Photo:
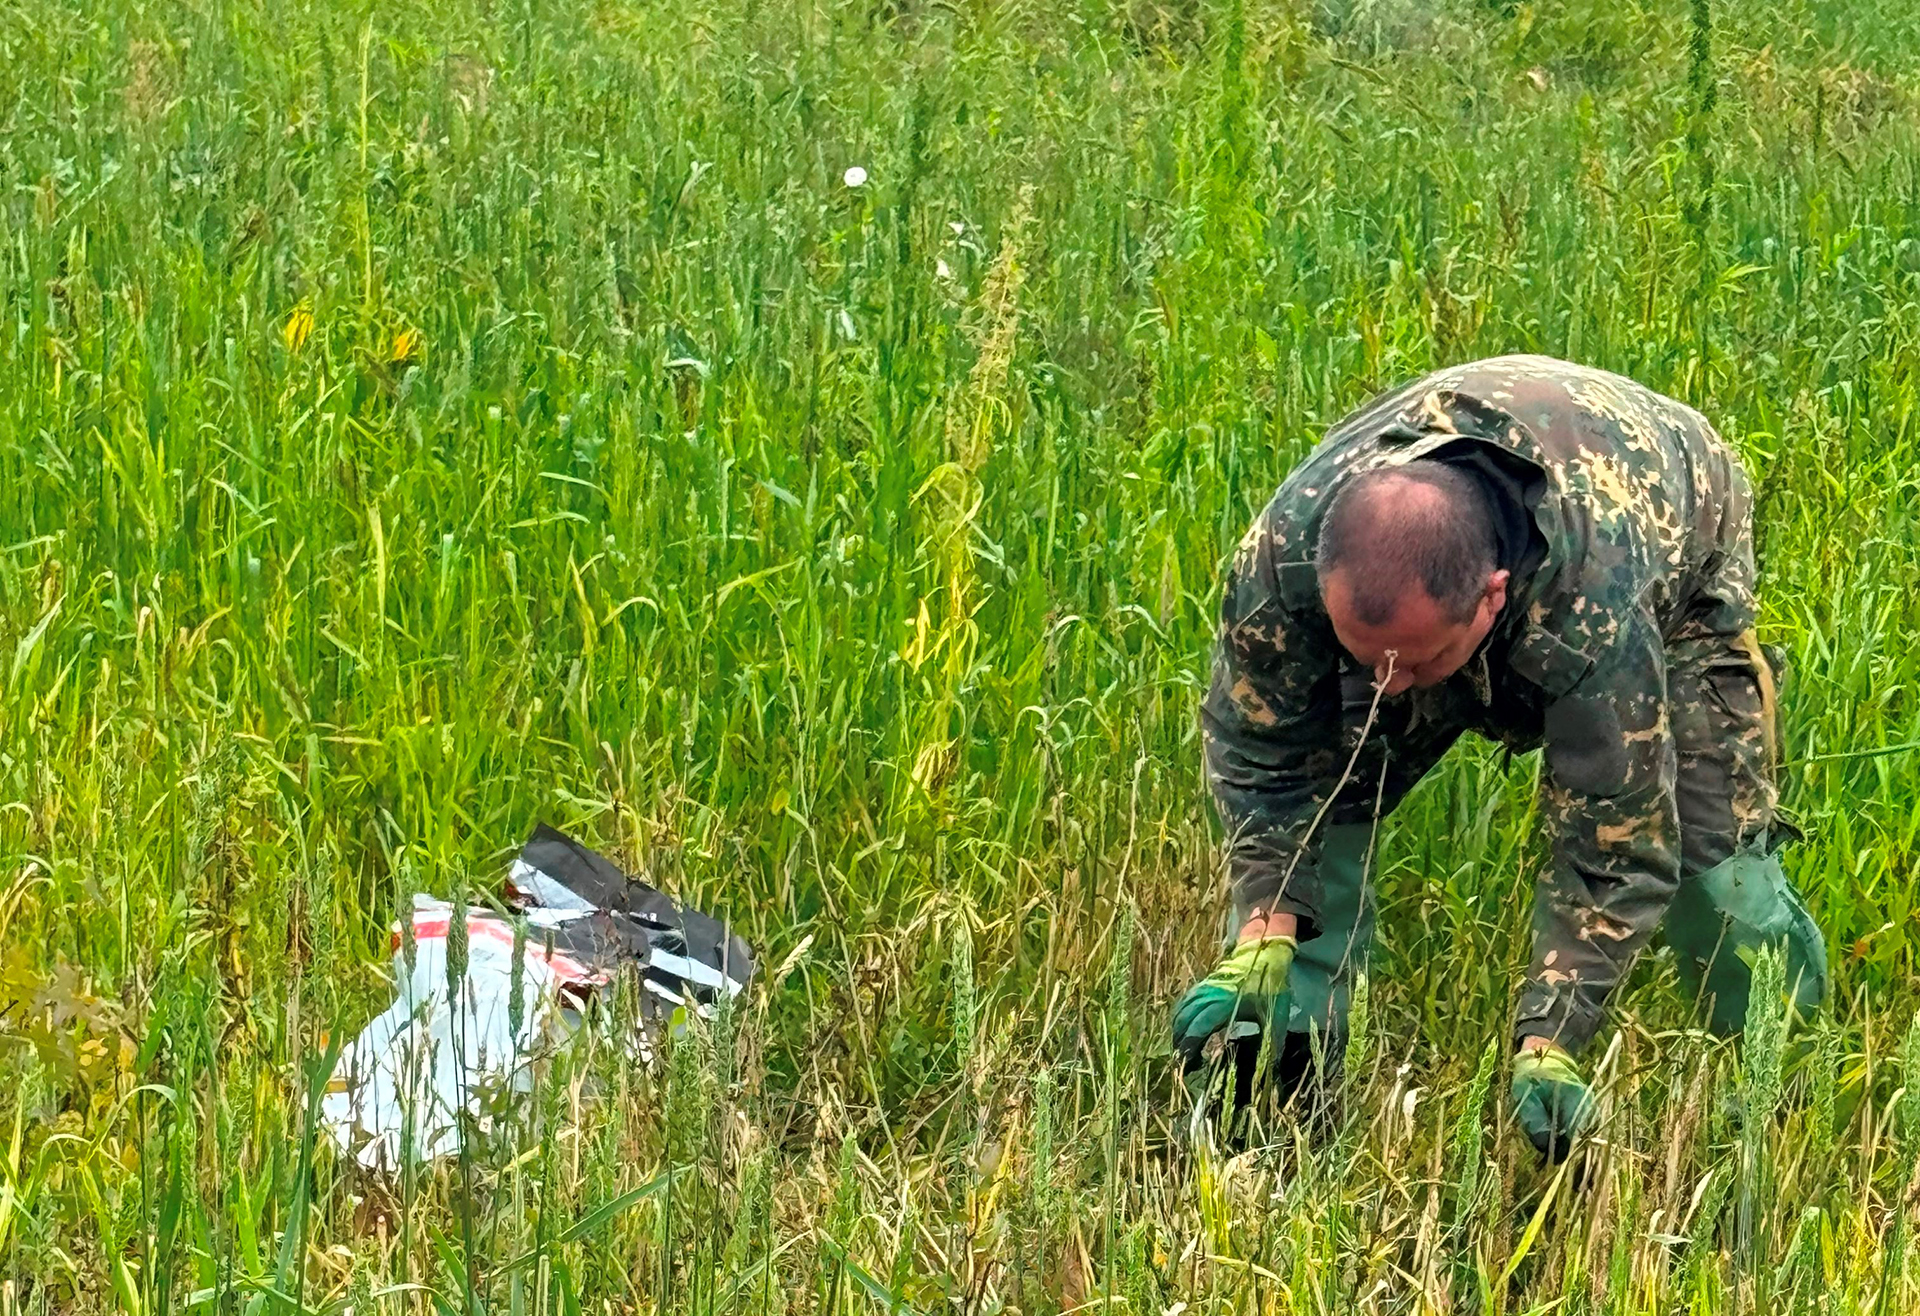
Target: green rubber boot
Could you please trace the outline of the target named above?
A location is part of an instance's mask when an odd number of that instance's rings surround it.
[[[1808,1020],[1827,992],[1827,959],[1822,935],[1786,878],[1776,855],[1736,854],[1712,868],[1683,880],[1663,924],[1663,933],[1675,952],[1683,986],[1706,1013],[1710,1028],[1724,1037],[1739,1033],[1746,1019],[1753,955],[1764,945],[1785,945],[1787,980],[1798,1021]]]
[[[1320,862],[1322,905],[1315,937],[1298,943],[1288,975],[1290,1002],[1286,1031],[1276,1039],[1266,1072],[1282,1102],[1304,1089],[1313,1093],[1306,1110],[1309,1119],[1327,1119],[1343,1054],[1353,972],[1364,965],[1374,925],[1373,907],[1365,882],[1365,860],[1373,831],[1371,823],[1329,827],[1324,834]],[[1244,1028],[1233,1044],[1234,1109],[1253,1103],[1261,1042],[1257,1030]],[[1247,910],[1237,907],[1232,911],[1235,929],[1244,924]]]
[[[1322,910],[1316,937],[1299,942],[1289,979],[1292,997],[1288,1031],[1303,1034],[1316,1029],[1325,1038],[1343,1038],[1354,970],[1364,967],[1374,927],[1374,909],[1365,881],[1365,858],[1374,832],[1371,823],[1334,826],[1327,829],[1321,854]]]

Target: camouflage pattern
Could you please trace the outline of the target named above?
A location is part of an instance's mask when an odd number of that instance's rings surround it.
[[[1357,825],[1394,806],[1465,730],[1522,750],[1544,745],[1540,811],[1552,833],[1552,864],[1536,885],[1533,958],[1515,1022],[1517,1035],[1541,1034],[1577,1051],[1598,1028],[1606,998],[1663,918],[1682,882],[1737,854],[1766,854],[1774,837],[1772,677],[1755,643],[1750,486],[1736,459],[1701,414],[1617,375],[1538,356],[1510,356],[1445,369],[1382,396],[1334,428],[1287,479],[1240,544],[1231,567],[1203,721],[1209,781],[1229,833],[1229,868],[1237,910],[1286,910],[1301,918],[1301,959],[1312,963],[1323,910],[1357,905],[1308,829]],[[1510,581],[1508,603],[1473,660],[1443,684],[1381,701],[1373,729],[1353,752],[1372,699],[1371,676],[1342,651],[1323,609],[1313,557],[1321,513],[1340,482],[1365,469],[1466,452],[1465,444],[1518,480],[1539,536],[1530,567]]]

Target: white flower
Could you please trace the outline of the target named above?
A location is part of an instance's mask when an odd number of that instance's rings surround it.
[[[952,278],[952,272],[947,262],[942,258],[937,258],[935,272],[937,277],[944,280]]]
[[[843,184],[850,189],[856,189],[862,187],[867,180],[868,174],[864,168],[858,165],[848,166],[843,175]]]

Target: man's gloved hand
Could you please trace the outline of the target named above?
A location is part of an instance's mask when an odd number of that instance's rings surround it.
[[[1569,1053],[1552,1043],[1532,1049],[1524,1049],[1515,1057],[1512,1084],[1512,1099],[1516,1119],[1537,1151],[1549,1162],[1557,1164],[1566,1158],[1576,1140],[1591,1130],[1595,1117],[1593,1097],[1585,1078]]]
[[[1203,980],[1189,989],[1175,1006],[1172,1017],[1173,1046],[1183,1059],[1183,1068],[1190,1071],[1202,1064],[1202,1050],[1210,1037],[1235,1022],[1251,1022],[1276,1035],[1285,1030],[1289,1012],[1288,975],[1297,945],[1293,935],[1277,935],[1242,941]]]

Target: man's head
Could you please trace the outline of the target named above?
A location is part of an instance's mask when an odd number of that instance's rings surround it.
[[[1390,651],[1393,655],[1387,694],[1444,682],[1473,655],[1505,603],[1509,572],[1498,567],[1492,508],[1478,483],[1460,470],[1439,462],[1419,461],[1363,472],[1339,487],[1321,523],[1316,558],[1321,594],[1339,641],[1355,659],[1385,677]]]

